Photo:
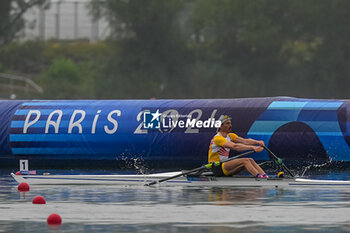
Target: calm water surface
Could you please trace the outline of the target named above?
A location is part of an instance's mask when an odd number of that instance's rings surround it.
[[[32,186],[29,193],[18,193],[16,184],[9,175],[10,170],[0,170],[0,232],[147,232],[270,232],[350,232],[350,189],[295,189],[229,188],[154,187],[132,186]],[[62,217],[63,223],[61,227],[57,229],[49,228],[46,223],[46,218],[52,213],[57,213]],[[312,177],[328,179],[350,179],[350,172],[327,173]],[[47,205],[32,205],[32,200],[37,194],[45,197]]]

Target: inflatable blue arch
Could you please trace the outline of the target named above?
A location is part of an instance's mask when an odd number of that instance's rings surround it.
[[[32,161],[40,161],[49,166],[59,161],[63,164],[88,164],[92,167],[102,161],[108,164],[116,164],[128,160],[138,159],[162,166],[202,164],[206,162],[209,143],[216,132],[216,120],[222,115],[232,116],[233,131],[240,136],[264,140],[266,145],[279,156],[290,162],[299,162],[350,161],[350,118],[350,100],[328,100],[302,99],[286,97],[270,97],[268,98],[217,99],[167,100],[44,100],[22,101],[0,101],[0,164],[21,159],[28,159]],[[257,160],[268,160],[269,156],[265,151],[254,155]]]

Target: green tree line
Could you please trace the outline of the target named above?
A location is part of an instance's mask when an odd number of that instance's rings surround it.
[[[83,41],[37,41],[15,42],[15,27],[10,35],[3,31],[0,23],[0,72],[20,74],[30,77],[44,88],[44,92],[39,98],[97,98],[101,99],[150,98],[225,98],[271,96],[289,96],[319,98],[349,98],[348,85],[350,81],[350,24],[350,1],[343,0],[171,0],[92,0],[89,6],[91,14],[96,18],[104,18],[110,23],[111,35],[107,40],[94,43]],[[11,15],[11,11],[0,10],[0,18]]]

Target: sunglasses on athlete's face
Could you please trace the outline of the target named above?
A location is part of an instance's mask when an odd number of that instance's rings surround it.
[[[221,128],[227,130],[225,131],[230,131],[232,127],[232,124],[230,120],[225,121],[222,125]]]
[[[228,126],[228,125],[232,125],[231,121],[229,120],[228,120],[224,122],[223,125]]]

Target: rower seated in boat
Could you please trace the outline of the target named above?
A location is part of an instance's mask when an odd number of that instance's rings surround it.
[[[209,149],[208,158],[208,163],[219,162],[212,165],[212,171],[215,176],[231,176],[237,174],[243,170],[247,170],[251,174],[256,177],[261,178],[268,178],[268,176],[258,164],[251,158],[239,158],[231,160],[226,162],[221,162],[223,161],[228,159],[230,150],[240,151],[253,150],[256,152],[260,152],[263,150],[264,142],[252,139],[246,139],[239,136],[231,132],[232,128],[231,118],[226,115],[220,117],[221,125],[219,129],[217,134],[211,140]]]

